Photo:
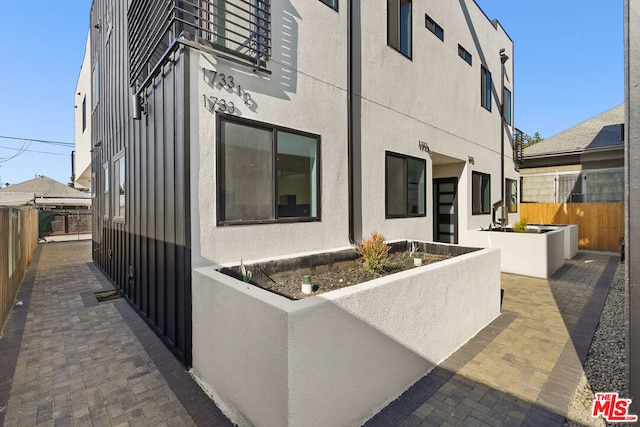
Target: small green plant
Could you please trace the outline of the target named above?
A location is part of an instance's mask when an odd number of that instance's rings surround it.
[[[391,246],[385,243],[385,236],[373,230],[370,237],[365,239],[359,244],[356,245],[356,252],[362,256],[367,268],[372,271],[381,271],[388,258],[388,253],[391,247]]]
[[[244,283],[245,282],[249,282],[252,276],[252,272],[247,270],[246,267],[243,262],[242,257],[241,259],[240,268]]]
[[[422,254],[419,252],[415,251],[413,254],[413,257],[416,259],[420,259],[422,258]]]
[[[526,219],[521,219],[521,220],[515,223],[512,228],[514,232],[521,233],[526,233],[528,230],[527,223]]]

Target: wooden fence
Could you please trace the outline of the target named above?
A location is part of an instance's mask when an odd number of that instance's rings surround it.
[[[13,306],[16,295],[38,244],[38,211],[34,209],[10,208],[0,208],[0,334]]]
[[[528,223],[547,224],[577,224],[579,228],[579,249],[607,251],[619,251],[621,241],[624,236],[625,227],[624,208],[624,203],[524,203],[520,205],[520,218],[526,219]]]

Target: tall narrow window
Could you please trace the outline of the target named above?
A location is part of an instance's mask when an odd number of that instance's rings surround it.
[[[517,213],[518,203],[517,196],[518,198],[518,184],[516,180],[506,179],[506,205],[508,213]]]
[[[82,107],[82,132],[84,133],[85,129],[86,131],[87,121],[86,100],[86,94],[83,98]]]
[[[115,190],[114,217],[119,219],[124,220],[125,216],[125,207],[126,209],[125,194],[126,190],[125,183],[125,174],[126,170],[125,165],[125,159],[124,154],[123,156],[114,161],[114,176],[116,180],[117,187]]]
[[[247,120],[238,121],[219,117],[219,180],[218,203],[219,223],[268,222],[320,219],[319,140],[318,136],[276,127]]]
[[[397,50],[409,58],[411,58],[412,40],[412,31],[411,27],[412,15],[412,0],[387,0],[387,27],[388,45]]]
[[[508,125],[512,125],[512,95],[510,90],[505,87],[503,93],[503,114],[504,120]]]
[[[491,111],[491,96],[492,84],[491,73],[483,66],[481,66],[481,105],[488,110]]]
[[[491,207],[491,194],[490,175],[474,171],[472,174],[472,215],[485,214],[489,214]]]
[[[427,15],[425,13],[425,25],[427,29],[428,29],[442,41],[444,41],[444,32],[443,28]]]
[[[99,102],[99,61],[97,58],[93,69],[92,84],[92,94],[93,104],[92,109],[96,108]]]
[[[414,216],[425,216],[426,184],[426,161],[422,159],[410,157],[399,154],[387,152],[385,162],[385,210],[387,218],[400,218]]]
[[[106,163],[103,165],[104,177],[104,215],[106,219],[109,215],[110,204],[109,201],[110,194],[109,172],[109,165],[110,164]]]

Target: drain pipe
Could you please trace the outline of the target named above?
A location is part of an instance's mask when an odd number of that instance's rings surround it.
[[[353,0],[349,0],[347,7],[347,18],[348,22],[347,31],[347,100],[348,107],[347,118],[348,170],[348,236],[350,244],[355,244],[355,233],[354,190],[354,162],[353,157],[354,153],[353,108],[354,110],[353,99],[353,38],[352,34],[353,30]]]
[[[502,200],[501,209],[502,209],[501,216],[501,225],[503,229],[506,226],[508,221],[508,216],[506,210],[505,187],[505,177],[504,154],[504,101],[505,93],[504,86],[505,64],[510,57],[505,52],[505,48],[500,49],[501,75],[501,85],[500,122],[501,145],[500,150],[501,155],[500,159],[501,165],[501,202]]]

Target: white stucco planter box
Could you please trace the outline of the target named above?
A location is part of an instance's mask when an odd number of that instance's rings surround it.
[[[500,311],[500,255],[497,249],[483,249],[353,286],[295,301],[284,298],[255,286],[246,284],[209,267],[193,270],[193,374],[233,422],[243,426],[355,426],[368,419],[476,334],[498,316]]]
[[[578,225],[568,224],[529,224],[528,227],[532,229],[558,229],[563,231],[564,235],[564,257],[568,260],[573,258],[578,252],[579,247],[578,242]]]
[[[465,244],[475,246],[489,248],[500,248],[501,268],[503,272],[518,274],[542,278],[549,278],[564,264],[565,256],[565,232],[557,228],[543,233],[523,233],[477,230],[468,230]]]

